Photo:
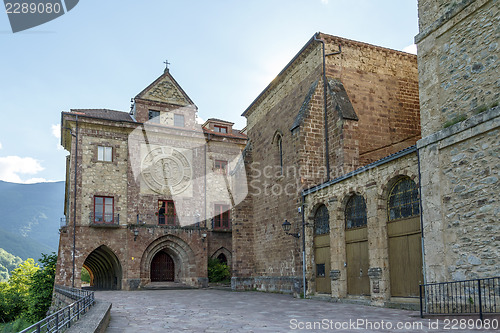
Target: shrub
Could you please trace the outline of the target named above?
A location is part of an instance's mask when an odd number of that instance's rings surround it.
[[[208,276],[209,282],[220,282],[226,280],[230,278],[230,273],[229,268],[227,264],[223,263],[216,259],[209,259],[208,262]]]
[[[26,318],[32,322],[36,322],[43,319],[51,306],[57,259],[57,255],[53,253],[49,255],[42,254],[42,258],[39,260],[43,268],[35,272],[32,278],[27,299],[28,303],[28,308],[26,314]]]

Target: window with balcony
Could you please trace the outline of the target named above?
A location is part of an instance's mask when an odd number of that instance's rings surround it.
[[[112,162],[112,147],[100,146],[98,146],[97,151],[97,160],[100,161],[108,162]]]
[[[107,223],[112,225],[114,221],[114,197],[94,196],[94,210],[93,223],[98,224],[103,224]]]
[[[218,204],[214,204],[214,215],[215,215],[213,219],[214,223],[213,228],[216,229],[229,229],[230,227],[230,220],[229,205]]]
[[[158,224],[161,225],[176,225],[176,221],[177,219],[174,201],[168,200],[160,200],[158,203],[158,213],[157,211],[158,219]]]

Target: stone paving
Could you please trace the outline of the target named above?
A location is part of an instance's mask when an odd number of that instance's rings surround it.
[[[257,332],[354,332],[470,332],[472,329],[444,329],[444,319],[421,319],[418,312],[366,306],[354,304],[334,303],[317,300],[301,300],[288,295],[257,292],[238,292],[207,289],[203,290],[158,290],[136,291],[96,291],[96,298],[112,302],[111,319],[106,333],[147,332]],[[438,322],[439,328],[434,327]],[[402,325],[402,329],[397,328]]]

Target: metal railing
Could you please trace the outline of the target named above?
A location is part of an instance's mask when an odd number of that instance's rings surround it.
[[[30,333],[34,332],[38,333],[53,332],[61,332],[65,329],[71,327],[71,324],[79,319],[81,315],[87,312],[90,307],[94,304],[94,292],[79,289],[56,285],[54,291],[76,301],[71,304],[54,313],[20,332],[21,333]]]
[[[90,213],[89,214],[89,224],[92,226],[119,226],[120,218],[120,214],[112,215],[114,214],[110,214],[96,213],[92,212]]]
[[[424,314],[479,314],[481,320],[484,314],[489,313],[500,313],[500,277],[494,277],[492,278],[479,279],[460,281],[439,283],[435,283],[420,285],[420,314],[422,318]]]

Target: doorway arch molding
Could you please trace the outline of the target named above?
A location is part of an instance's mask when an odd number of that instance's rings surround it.
[[[156,254],[157,254],[162,250],[172,257],[175,265],[175,273],[174,278],[176,282],[185,282],[187,279],[196,277],[196,265],[194,252],[191,248],[185,241],[178,237],[173,235],[164,235],[151,242],[145,250],[141,259],[141,280],[148,282],[151,282],[151,263]]]

